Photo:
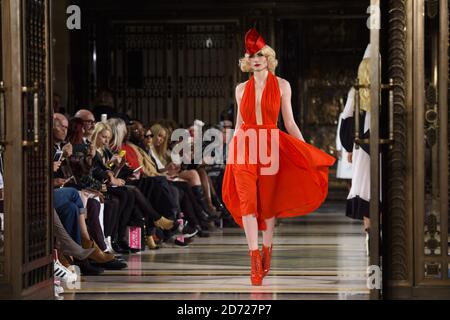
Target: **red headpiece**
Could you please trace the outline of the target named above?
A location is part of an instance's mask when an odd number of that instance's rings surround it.
[[[259,51],[266,45],[265,41],[261,35],[260,35],[256,29],[252,28],[246,33],[245,38],[245,45],[246,53],[252,55]]]

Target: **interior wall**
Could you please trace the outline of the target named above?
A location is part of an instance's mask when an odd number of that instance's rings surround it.
[[[68,0],[52,0],[52,28],[53,32],[52,37],[52,57],[53,75],[52,79],[53,83],[53,93],[61,96],[61,107],[67,111],[67,107],[69,104],[69,86],[71,77],[69,68],[71,59],[70,52],[70,32],[78,32],[76,31],[69,31],[67,28],[66,23],[68,15],[67,15],[66,11],[70,1]]]

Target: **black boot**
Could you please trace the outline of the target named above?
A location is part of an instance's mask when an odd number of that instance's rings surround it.
[[[82,275],[85,276],[94,276],[102,274],[104,271],[104,269],[100,267],[94,265],[89,262],[88,259],[80,260],[74,259],[74,264],[78,266],[80,269]]]
[[[219,218],[214,216],[207,212],[202,209],[200,213],[197,215],[201,222],[205,222],[203,223],[208,224],[210,222],[212,222],[219,219]]]
[[[224,214],[227,214],[228,212],[228,211],[223,203],[217,194],[215,195],[212,194],[212,202],[215,207]]]
[[[113,241],[112,243],[112,247],[115,252],[119,254],[129,254],[130,252],[130,248],[129,248],[127,243],[126,242],[122,242],[120,243],[117,241]]]
[[[197,236],[201,238],[205,238],[210,236],[207,230],[207,228],[203,228],[201,225],[197,225],[196,227],[198,231]]]
[[[193,193],[201,207],[209,216],[215,219],[219,219],[220,217],[220,213],[216,212],[211,212],[211,210],[209,210],[208,205],[206,198],[204,194],[203,187],[201,186],[193,186],[192,189]]]

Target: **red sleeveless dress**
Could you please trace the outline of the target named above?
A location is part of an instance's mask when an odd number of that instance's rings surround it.
[[[241,101],[240,110],[243,122],[241,127],[228,144],[229,149],[222,188],[222,195],[224,203],[236,222],[242,227],[242,216],[252,214],[257,215],[259,230],[266,230],[265,220],[274,217],[282,218],[305,215],[314,211],[324,202],[328,192],[328,168],[334,164],[336,159],[317,148],[279,130],[276,125],[279,115],[281,104],[281,99],[278,81],[276,76],[269,72],[261,100],[261,109],[263,125],[257,125],[256,116],[255,84],[253,75],[248,81]],[[258,140],[256,150],[264,150],[256,152],[256,161],[253,155],[255,150],[248,137]],[[272,160],[269,164],[261,155],[267,155]],[[248,138],[243,140],[238,138],[240,134]]]

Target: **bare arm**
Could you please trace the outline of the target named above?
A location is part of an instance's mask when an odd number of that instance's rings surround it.
[[[238,131],[242,124],[242,119],[240,111],[240,106],[243,93],[245,86],[244,82],[243,84],[239,84],[236,88],[236,94],[237,110],[237,114],[235,130],[234,135],[236,135],[237,131]]]
[[[285,80],[280,80],[281,98],[281,106],[283,119],[286,129],[290,135],[299,139],[305,142],[305,141],[294,119],[291,102],[291,88],[289,82]]]

